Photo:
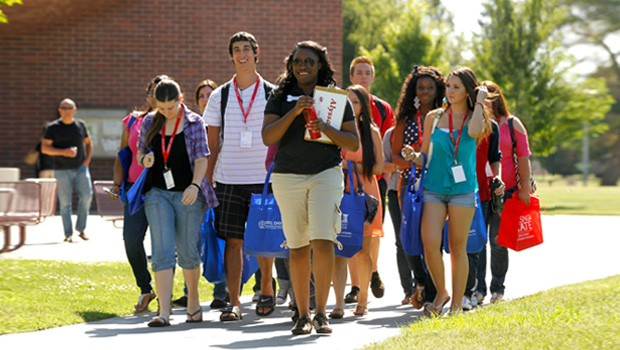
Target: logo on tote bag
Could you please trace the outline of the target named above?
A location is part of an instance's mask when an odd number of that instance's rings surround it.
[[[279,221],[262,220],[258,222],[258,225],[260,229],[274,230],[282,230],[282,223],[283,222]]]
[[[520,216],[519,220],[518,239],[516,240],[520,241],[533,237],[532,229],[533,231],[532,218],[530,215],[523,215],[525,216]]]

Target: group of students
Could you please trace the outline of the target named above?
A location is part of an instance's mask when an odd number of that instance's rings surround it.
[[[115,164],[113,193],[120,194],[124,183],[126,193],[145,167],[149,169],[143,191],[145,207],[131,216],[126,205],[123,235],[127,254],[141,292],[135,311],[145,311],[154,297],[143,243],[147,225],[151,227],[152,267],[159,300],[158,314],[147,324],[151,327],[169,326],[174,268],[177,263],[182,268],[187,290],[187,322],[202,322],[202,312],[197,291],[200,272],[200,228],[207,210],[214,207],[217,236],[226,240],[224,259],[227,282],[216,284],[215,300],[222,300],[228,287],[229,305],[221,311],[220,321],[237,321],[243,318],[239,296],[243,258],[243,240],[252,192],[261,194],[266,175],[265,160],[273,157],[272,190],[281,212],[283,229],[289,251],[289,259],[283,263],[295,296],[292,334],[332,333],[328,318],[343,318],[345,302],[357,302],[354,314],[361,316],[368,312],[368,289],[381,298],[384,288],[376,268],[386,199],[396,234],[398,268],[405,297],[402,304],[409,303],[428,314],[439,314],[451,299],[450,313],[460,312],[474,296],[480,303],[485,294],[485,250],[468,256],[465,246],[476,203],[476,192],[480,192],[485,218],[490,221],[491,260],[493,301],[502,299],[507,264],[507,250],[496,243],[499,213],[492,211],[489,178],[497,178],[506,183],[493,192],[509,197],[516,187],[515,172],[522,180],[518,198],[526,202],[529,182],[529,151],[525,129],[518,119],[510,116],[499,87],[491,82],[479,83],[470,68],[458,68],[446,78],[434,67],[416,67],[405,81],[396,111],[396,126],[390,105],[368,93],[375,73],[371,60],[359,56],[351,65],[352,86],[347,89],[349,98],[339,130],[319,119],[306,120],[303,113],[314,106],[313,93],[316,86],[335,86],[334,70],[325,47],[313,41],[298,42],[285,60],[284,71],[272,85],[255,71],[260,49],[254,35],[241,31],[230,38],[228,52],[237,72],[231,81],[219,87],[207,79],[196,88],[196,98],[202,117],[185,106],[179,85],[168,76],[157,76],[147,87],[148,110],[125,117],[121,147],[129,146],[134,157],[126,178],[118,158]],[[341,224],[340,204],[344,191],[358,184],[344,184],[343,171],[349,160],[358,167],[364,191],[382,202],[372,223],[365,225],[362,249],[351,259],[336,257],[333,249]],[[412,170],[418,176],[426,170],[422,224],[423,256],[409,256],[402,249],[399,238],[402,194]],[[258,316],[267,316],[276,309],[275,281],[272,277],[273,258],[259,257],[260,287],[256,308]],[[449,216],[449,244],[453,269],[453,293],[446,291],[441,252],[442,227]],[[513,154],[506,119],[514,118],[518,164],[500,154]],[[333,144],[305,141],[306,130],[326,135]],[[326,306],[332,281],[337,304],[327,317]],[[352,291],[344,296],[348,265],[351,269]],[[425,170],[421,169],[424,157],[432,147],[432,156]],[[311,298],[315,316],[311,319]]]

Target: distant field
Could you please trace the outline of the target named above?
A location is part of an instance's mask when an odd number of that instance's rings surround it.
[[[537,193],[541,198],[542,202],[541,206],[547,207],[543,215],[620,215],[620,186],[608,187],[599,186],[597,181],[593,180],[589,181],[587,187],[581,182],[568,181],[564,179],[548,177],[537,178],[538,189]]]

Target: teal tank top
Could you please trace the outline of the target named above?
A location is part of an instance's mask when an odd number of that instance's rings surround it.
[[[466,180],[455,184],[452,168],[455,165],[454,160],[454,153],[455,147],[448,132],[436,128],[431,136],[431,141],[433,145],[433,151],[431,161],[427,168],[424,184],[424,188],[433,192],[446,195],[452,195],[478,191],[476,171],[476,140],[469,135],[468,130],[468,125],[466,124],[463,129],[456,159],[458,165],[462,165]],[[458,135],[458,129],[453,131],[455,141]]]

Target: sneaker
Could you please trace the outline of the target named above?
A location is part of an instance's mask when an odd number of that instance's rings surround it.
[[[288,296],[288,290],[286,290],[282,288],[280,288],[276,296],[276,305],[281,305],[285,303],[286,303]]]
[[[475,293],[473,294],[472,294],[471,298],[471,302],[472,308],[476,308],[478,305],[478,301],[477,294]]]
[[[482,293],[478,292],[475,293],[477,301],[477,305],[481,306],[482,304],[483,306],[483,302],[485,298],[485,297]]]
[[[359,287],[355,286],[354,285],[351,289],[351,290],[345,297],[345,303],[357,303],[358,301],[359,294],[360,290]]]
[[[382,298],[385,290],[384,285],[381,280],[379,276],[378,272],[373,272],[372,274],[370,286],[373,294],[376,298]]]
[[[317,333],[325,334],[329,334],[332,333],[332,329],[329,327],[329,323],[327,318],[325,314],[319,313],[317,314],[316,314],[313,320],[313,325]]]
[[[495,292],[491,294],[493,295],[492,296],[490,302],[492,304],[499,302],[500,302],[504,301],[503,296],[503,294]]]
[[[473,308],[470,297],[464,296],[463,295],[462,304],[461,306],[464,311],[469,311],[473,309]]]
[[[261,294],[260,291],[256,291],[253,296],[252,298],[252,302],[257,302],[259,299]]]
[[[310,334],[312,330],[312,323],[308,316],[304,315],[297,320],[294,327],[290,331],[295,335]]]
[[[177,307],[182,307],[187,308],[188,299],[187,296],[183,296],[173,301],[172,300],[172,305],[176,306]]]

